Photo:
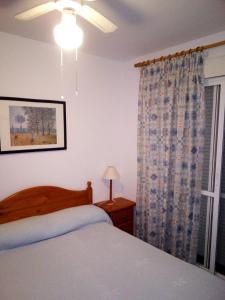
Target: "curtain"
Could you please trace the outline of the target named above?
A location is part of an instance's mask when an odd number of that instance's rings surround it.
[[[138,157],[137,161],[138,167],[136,233],[138,237],[159,248],[175,256],[192,263],[196,261],[201,190],[201,181],[203,165],[204,129],[204,79],[203,70],[204,56],[202,52],[194,52],[187,55],[158,62],[142,68],[140,74],[138,110]]]

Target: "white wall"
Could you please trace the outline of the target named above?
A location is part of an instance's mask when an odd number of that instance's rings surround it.
[[[108,188],[101,178],[103,172],[106,166],[112,164],[116,166],[121,176],[120,183],[116,183],[115,190],[116,195],[123,195],[132,199],[135,195],[136,185],[136,122],[136,97],[131,98],[127,97],[126,92],[132,82],[127,79],[125,64],[84,54],[79,56],[79,95],[75,97],[75,67],[71,53],[66,55],[64,61],[64,85],[63,89],[67,107],[67,125],[68,147],[67,151],[58,151],[0,155],[0,199],[5,197],[21,189],[37,185],[55,185],[75,189],[84,188],[87,180],[93,181],[94,197],[95,201],[108,199]],[[60,99],[61,92],[60,83],[60,60],[59,49],[53,45],[46,44],[16,36],[0,33],[0,96],[6,96],[43,99]]]

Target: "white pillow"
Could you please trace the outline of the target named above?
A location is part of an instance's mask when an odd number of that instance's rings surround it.
[[[0,225],[0,250],[5,250],[25,245],[47,239],[61,235],[80,228],[87,225],[95,223],[102,222],[112,223],[111,220],[104,210],[94,205],[85,205],[81,206],[69,208],[48,214],[26,218],[19,220],[7,223]]]

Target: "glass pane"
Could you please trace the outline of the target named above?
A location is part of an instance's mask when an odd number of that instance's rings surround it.
[[[221,190],[220,199],[219,210],[218,229],[217,245],[216,260],[216,272],[218,272],[224,275],[225,275],[225,144],[224,142],[223,151],[222,169],[221,182]],[[224,138],[225,136],[225,131],[224,133]]]
[[[205,265],[205,245],[206,241],[205,240],[206,233],[207,227],[206,229],[207,217],[207,211],[208,197],[201,195],[200,212],[199,228],[198,241],[197,260],[198,264]]]
[[[215,157],[215,149],[217,134],[217,115],[218,109],[213,108],[218,106],[217,102],[218,100],[217,94],[218,86],[209,86],[205,88],[205,97],[206,119],[205,136],[204,155],[203,175],[202,182],[202,190],[213,192],[214,190],[215,165],[214,161]]]

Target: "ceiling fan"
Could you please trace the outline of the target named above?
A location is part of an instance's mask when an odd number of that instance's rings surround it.
[[[15,18],[22,21],[29,21],[34,19],[42,15],[46,14],[55,10],[58,10],[62,15],[61,23],[57,24],[54,29],[54,35],[56,43],[60,46],[61,50],[61,61],[62,59],[62,49],[76,49],[76,62],[77,60],[77,50],[82,43],[83,39],[83,32],[80,27],[77,26],[76,21],[76,15],[80,16],[105,33],[114,32],[118,27],[113,23],[98,12],[89,6],[83,4],[84,0],[56,0],[44,3],[22,12],[15,15]],[[76,95],[77,93],[77,74],[76,72]],[[85,0],[90,2],[95,0]],[[61,69],[62,67],[62,60],[61,62]]]
[[[28,21],[40,16],[48,13],[54,10],[57,10],[63,13],[64,11],[71,12],[71,14],[75,14],[79,15],[105,33],[114,32],[118,27],[98,12],[89,6],[83,4],[83,1],[75,0],[57,0],[55,1],[50,1],[27,10],[20,13],[15,16],[16,19],[24,21]],[[85,0],[90,2],[94,0]]]
[[[83,32],[80,27],[77,26],[76,21],[76,15],[79,15],[105,33],[114,32],[118,27],[98,12],[89,6],[83,4],[84,0],[55,0],[42,4],[17,14],[15,18],[22,21],[29,21],[35,18],[48,13],[52,11],[57,10],[62,13],[62,18],[61,23],[55,26],[54,31],[54,35],[56,43],[62,48],[67,49],[77,49],[82,44],[83,38]],[[94,1],[92,0],[85,0],[88,1]]]

